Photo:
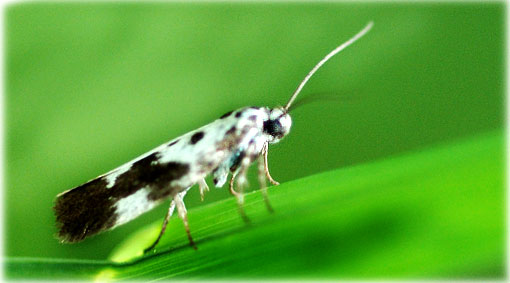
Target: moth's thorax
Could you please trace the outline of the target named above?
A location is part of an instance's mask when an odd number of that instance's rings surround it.
[[[290,132],[291,125],[292,123],[290,115],[282,108],[278,107],[271,109],[267,108],[268,114],[266,119],[264,120],[263,131],[266,136],[269,143],[276,143]]]

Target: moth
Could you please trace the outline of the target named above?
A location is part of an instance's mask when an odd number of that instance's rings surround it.
[[[268,146],[276,143],[289,134],[292,122],[289,112],[294,101],[313,74],[328,60],[366,34],[374,24],[370,22],[357,34],[333,50],[317,63],[299,85],[284,107],[245,107],[226,113],[210,124],[176,138],[109,172],[74,188],[57,195],[54,208],[58,230],[57,236],[63,242],[79,242],[88,237],[116,227],[130,221],[153,208],[167,199],[171,200],[158,237],[146,251],[154,249],[164,233],[168,222],[176,207],[179,216],[182,220],[191,246],[196,248],[190,232],[185,205],[183,199],[190,188],[197,183],[203,200],[204,193],[209,189],[204,178],[212,174],[214,186],[222,188],[230,174],[229,186],[230,191],[237,199],[240,215],[247,222],[249,221],[244,212],[243,188],[247,185],[246,174],[248,167],[258,159],[258,172],[261,191],[268,209],[272,211],[267,195],[266,178],[274,185],[280,184],[271,177],[268,166]]]

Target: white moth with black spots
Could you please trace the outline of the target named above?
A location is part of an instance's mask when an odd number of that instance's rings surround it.
[[[146,251],[153,249],[160,239],[175,208],[177,208],[179,217],[183,220],[190,244],[195,247],[189,229],[183,197],[193,185],[198,184],[202,198],[205,191],[209,189],[204,179],[211,174],[215,187],[222,187],[231,173],[229,185],[231,193],[237,197],[240,214],[244,220],[248,221],[243,209],[243,188],[247,185],[246,174],[249,165],[258,159],[259,183],[268,209],[272,211],[266,192],[266,178],[274,185],[279,184],[270,176],[267,162],[268,146],[277,142],[288,134],[291,127],[290,106],[312,75],[330,58],[366,34],[373,27],[371,22],[363,30],[325,56],[308,74],[300,84],[285,107],[270,108],[266,107],[247,107],[226,113],[214,122],[166,143],[143,155],[121,166],[82,185],[58,195],[54,209],[59,230],[58,235],[62,242],[77,242],[100,232],[114,228],[131,220],[153,208],[165,200],[171,199],[170,206],[157,239]]]

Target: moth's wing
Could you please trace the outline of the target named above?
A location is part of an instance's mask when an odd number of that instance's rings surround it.
[[[153,150],[126,164],[73,189],[59,194],[54,208],[59,229],[58,236],[63,242],[75,242],[80,241],[87,237],[115,227],[131,220],[156,206],[169,197],[188,188],[230,159],[237,148],[259,132],[260,122],[241,121],[233,115],[219,120],[162,145]]]
[[[184,186],[185,181],[175,185],[178,180],[185,179],[190,172],[190,164],[196,163],[195,156],[188,156],[186,161],[182,158],[177,145],[189,135],[184,135],[176,139],[164,144],[141,156],[109,172],[72,189],[58,195],[54,207],[57,222],[58,232],[57,236],[64,242],[75,242],[80,241],[87,237],[118,226],[131,220],[153,208],[172,195],[190,187],[194,184],[189,182]],[[170,160],[166,162],[160,162],[163,151],[167,155],[172,155],[174,160]]]
[[[104,175],[98,177],[82,185],[58,195],[56,201],[54,209],[59,230],[58,237],[65,242],[73,242],[80,241],[87,237],[122,224],[153,208],[167,198],[173,191],[168,185],[172,180],[178,179],[189,172],[188,165],[174,162],[163,164],[150,164],[158,158],[156,152],[142,158],[118,168]]]

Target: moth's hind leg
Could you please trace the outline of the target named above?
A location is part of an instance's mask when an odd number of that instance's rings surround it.
[[[179,193],[171,200],[169,208],[166,215],[159,234],[157,238],[153,243],[153,244],[144,250],[144,254],[145,253],[152,251],[156,246],[157,245],[164,234],[168,223],[171,217],[172,216],[176,206],[177,206],[178,211],[180,217],[181,215],[178,204],[179,203],[175,200],[177,196],[180,200],[180,202],[184,208],[184,212],[186,220],[185,223],[186,230],[190,239],[189,228],[187,227],[187,223],[186,210],[182,201],[183,198],[186,194],[189,189],[189,188]],[[194,245],[193,241],[191,239],[190,243],[193,243],[192,245]]]
[[[170,218],[172,215],[175,209],[175,202],[172,200],[170,203],[170,205],[166,215],[160,232],[157,238],[150,247],[149,247],[144,250],[144,254],[149,252],[153,250],[159,242],[165,231]]]

